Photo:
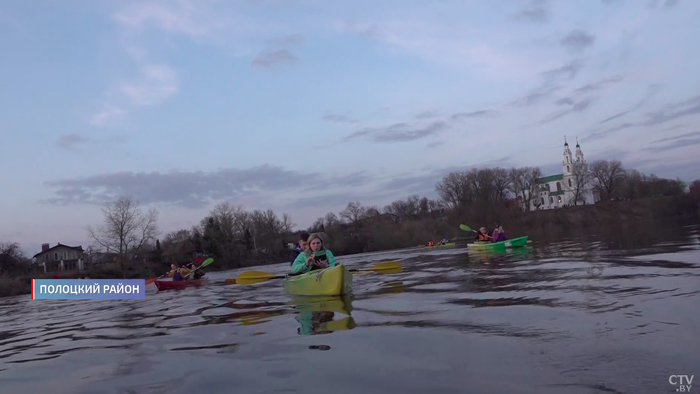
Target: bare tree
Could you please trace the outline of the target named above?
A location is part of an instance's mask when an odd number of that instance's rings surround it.
[[[572,163],[572,175],[565,182],[565,187],[573,193],[573,199],[572,203],[577,206],[579,202],[586,202],[583,198],[583,194],[591,178],[590,173],[587,168],[586,164],[579,161]]]
[[[109,253],[117,253],[122,271],[125,275],[126,267],[137,258],[143,247],[150,242],[154,241],[158,234],[157,224],[158,212],[155,208],[150,208],[145,214],[139,207],[139,203],[128,197],[121,197],[115,201],[108,202],[102,210],[104,217],[104,224],[95,229],[88,227],[89,236],[96,242],[97,246]]]
[[[344,210],[340,212],[340,216],[345,219],[350,223],[354,223],[362,219],[366,211],[366,209],[362,206],[360,202],[350,202]]]
[[[620,161],[616,160],[606,161],[608,160],[599,160],[592,163],[590,167],[591,176],[596,179],[598,183],[604,190],[608,199],[612,196],[614,191],[618,189],[625,179],[626,173]]]
[[[465,192],[465,185],[467,184],[466,175],[464,172],[452,172],[444,177],[436,186],[436,190],[440,198],[446,206],[447,208],[452,209],[456,208],[464,203],[466,199]],[[394,213],[398,215],[395,211]]]
[[[296,227],[296,223],[293,222],[291,217],[288,213],[283,213],[281,221],[281,230],[283,234],[287,234],[291,233],[294,227]]]
[[[512,168],[509,172],[510,186],[510,191],[515,194],[516,198],[519,196],[522,200],[523,205],[527,211],[532,206],[538,208],[541,203],[533,204],[533,198],[538,196],[539,189],[536,181],[542,176],[541,169],[537,167],[522,167],[520,168]]]

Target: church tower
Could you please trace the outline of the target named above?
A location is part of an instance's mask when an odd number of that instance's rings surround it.
[[[576,150],[576,160],[577,162],[581,162],[584,166],[586,163],[583,154],[577,139]]]
[[[568,142],[566,140],[566,136],[565,138],[564,151],[563,172],[564,176],[570,175],[572,172],[572,168],[573,162],[572,153],[569,148]],[[578,146],[578,142],[577,144],[577,156],[580,149]]]

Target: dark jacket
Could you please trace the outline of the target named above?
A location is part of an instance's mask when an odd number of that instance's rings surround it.
[[[292,249],[292,251],[290,255],[290,264],[293,264],[295,260],[302,251],[302,250],[298,244]]]

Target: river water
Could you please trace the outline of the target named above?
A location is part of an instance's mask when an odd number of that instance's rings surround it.
[[[697,226],[681,228],[673,238],[625,250],[602,240],[566,241],[545,245],[534,242],[523,249],[500,253],[477,253],[464,248],[414,249],[339,257],[349,268],[361,268],[375,261],[398,259],[404,270],[399,274],[354,274],[354,297],[305,300],[284,295],[280,279],[247,286],[226,284],[223,279],[234,276],[242,270],[209,273],[209,286],[158,293],[152,284],[144,301],[32,301],[29,295],[0,299],[0,393],[9,393],[340,393],[671,393],[679,388],[669,383],[669,375],[694,375],[691,392],[700,392],[700,245]],[[284,274],[289,263],[255,268]]]

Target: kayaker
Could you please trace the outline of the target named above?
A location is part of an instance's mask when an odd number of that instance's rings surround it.
[[[321,269],[335,266],[337,263],[335,258],[331,252],[323,246],[323,241],[317,232],[308,236],[308,247],[297,256],[291,267],[291,273],[294,274],[309,272],[316,269]]]
[[[492,242],[498,242],[507,240],[507,238],[503,229],[501,225],[499,224],[495,224],[495,228],[493,232],[492,238]]]
[[[428,243],[429,248],[430,247],[433,247],[434,245],[433,241],[431,239]]]
[[[171,264],[171,271],[168,272],[167,276],[173,278],[173,281],[181,281],[186,280],[186,279],[191,271],[188,269],[184,267],[180,268],[175,264]]]
[[[485,227],[481,227],[478,233],[477,234],[475,241],[483,242],[487,242],[491,240],[491,238],[488,234],[487,230]]]
[[[306,232],[302,232],[299,237],[298,242],[292,250],[290,257],[290,264],[294,264],[294,262],[300,253],[307,249],[308,245],[309,234]]]

